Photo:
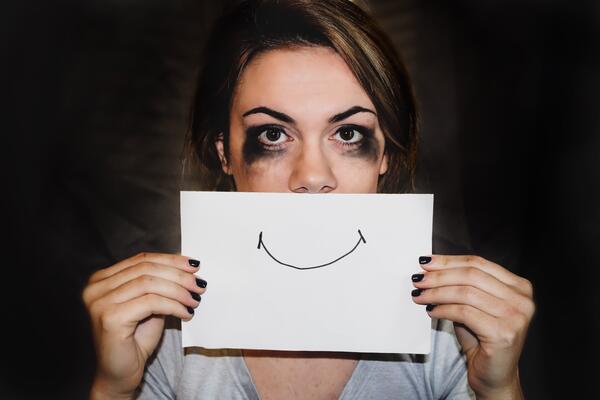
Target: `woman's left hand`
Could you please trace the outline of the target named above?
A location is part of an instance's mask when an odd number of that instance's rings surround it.
[[[419,261],[425,273],[412,275],[415,288],[412,299],[419,304],[436,305],[427,307],[430,317],[450,320],[455,323],[455,333],[467,358],[469,384],[479,398],[498,398],[507,399],[522,398],[519,380],[518,363],[528,327],[535,310],[532,285],[529,281],[512,273],[499,265],[477,256],[456,256],[434,255],[430,257],[421,257]]]

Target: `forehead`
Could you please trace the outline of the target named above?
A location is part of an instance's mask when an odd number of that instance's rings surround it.
[[[238,83],[234,97],[233,107],[243,110],[259,105],[276,107],[281,111],[297,114],[303,111],[331,115],[349,107],[356,105],[373,108],[372,102],[345,62],[334,50],[324,47],[302,47],[300,48],[271,50],[259,55],[245,68]]]

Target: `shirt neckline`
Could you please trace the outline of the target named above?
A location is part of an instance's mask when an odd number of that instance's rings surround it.
[[[340,394],[339,399],[344,399],[357,388],[366,380],[366,373],[364,373],[366,368],[365,360],[361,357],[359,358],[351,375]],[[233,372],[240,373],[240,369],[243,375],[244,381],[248,383],[249,388],[253,397],[260,400],[260,396],[253,380],[252,375],[246,363],[241,349],[236,349],[236,363],[239,363],[238,368],[233,368]]]

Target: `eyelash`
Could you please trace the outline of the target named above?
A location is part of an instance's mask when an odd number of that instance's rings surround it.
[[[361,147],[367,139],[372,138],[373,134],[372,135],[372,130],[362,126],[350,124],[349,125],[345,125],[341,127],[336,130],[335,135],[347,130],[356,131],[362,136],[358,141],[354,142],[341,141],[334,139],[330,139],[336,141],[343,147],[349,149],[357,149]]]
[[[275,152],[281,150],[287,141],[292,141],[291,137],[286,133],[283,127],[276,125],[262,125],[260,126],[249,127],[246,132],[248,137],[251,137],[255,142],[266,150]],[[334,134],[335,135],[347,130],[354,130],[363,136],[356,142],[350,143],[330,138],[330,139],[335,141],[345,149],[351,150],[360,148],[366,140],[372,138],[373,134],[371,129],[359,125],[350,124],[339,127]],[[276,130],[289,138],[286,142],[280,144],[273,145],[261,141],[259,138],[264,132],[271,129]]]

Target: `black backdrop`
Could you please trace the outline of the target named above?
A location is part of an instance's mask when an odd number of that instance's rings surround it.
[[[80,292],[90,272],[140,251],[179,251],[178,189],[194,186],[182,177],[181,148],[200,46],[221,2],[128,0],[4,2],[1,7],[2,94],[3,182],[3,241],[1,285],[3,346],[1,354],[0,391],[1,398],[84,398],[93,373],[94,359],[86,317],[80,302]],[[420,154],[419,191],[436,193],[435,251],[440,252],[473,252],[502,264],[534,282],[538,307],[521,364],[524,390],[531,399],[593,398],[596,387],[600,296],[597,288],[599,259],[594,250],[600,235],[600,4],[595,1],[490,0],[486,1],[372,0],[369,6],[402,51],[413,76],[422,107],[424,129]]]

